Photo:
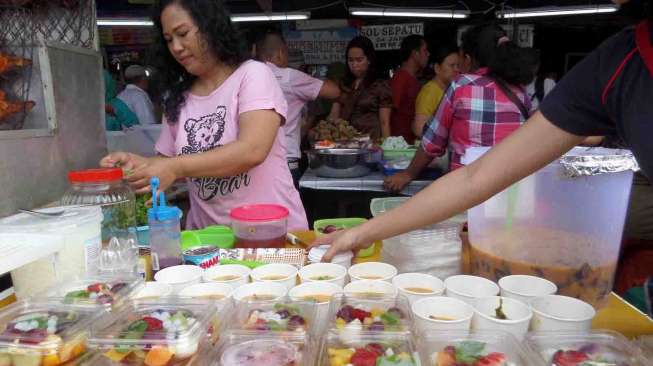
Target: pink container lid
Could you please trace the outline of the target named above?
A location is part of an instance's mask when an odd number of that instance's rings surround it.
[[[235,208],[231,210],[230,215],[232,219],[241,221],[258,222],[271,221],[284,219],[289,216],[289,210],[283,206],[272,204],[256,204],[252,205],[246,205]]]

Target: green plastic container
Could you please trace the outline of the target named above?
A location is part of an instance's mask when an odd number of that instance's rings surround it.
[[[206,245],[210,245],[225,249],[233,248],[235,241],[235,237],[231,228],[227,226],[215,225],[217,226],[209,226],[203,229],[190,231],[185,231],[181,232],[181,249],[184,251],[195,246]]]
[[[410,148],[408,149],[385,150],[383,150],[383,160],[391,160],[399,158],[406,158],[411,159],[415,156],[417,149],[415,148]]]
[[[324,235],[320,230],[330,225],[336,226],[339,229],[348,229],[365,223],[368,220],[364,218],[341,218],[339,219],[328,219],[318,220],[314,222],[313,226],[316,236]],[[366,249],[359,251],[358,256],[360,258],[368,257],[374,254],[374,244]]]

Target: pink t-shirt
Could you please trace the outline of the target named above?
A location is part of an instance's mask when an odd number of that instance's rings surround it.
[[[156,150],[166,156],[176,156],[204,152],[228,144],[237,140],[239,129],[239,115],[248,111],[272,109],[285,118],[287,110],[287,104],[272,72],[262,63],[254,61],[246,61],[228,77],[220,87],[207,96],[197,96],[187,92],[186,103],[180,111],[178,123],[171,125],[164,121],[162,131],[156,145]],[[230,225],[229,214],[232,208],[247,204],[273,203],[285,206],[290,212],[288,226],[289,230],[304,230],[308,228],[306,216],[299,194],[295,188],[287,163],[285,154],[283,129],[280,128],[268,157],[263,163],[248,171],[235,176],[222,178],[187,178],[191,207],[187,219],[187,228],[200,228],[214,224]]]
[[[301,143],[301,131],[300,120],[302,110],[306,103],[317,98],[324,82],[321,80],[310,76],[298,70],[290,68],[280,68],[271,63],[266,63],[270,68],[275,76],[284,95],[288,105],[287,121],[283,128],[285,132],[285,140],[287,155],[288,158],[301,158],[301,152],[300,145]]]

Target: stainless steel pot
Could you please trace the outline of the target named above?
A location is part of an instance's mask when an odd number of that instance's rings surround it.
[[[310,168],[314,170],[317,175],[322,177],[337,178],[348,178],[365,176],[370,173],[371,169],[366,163],[369,159],[370,152],[366,149],[335,149],[328,149],[312,150],[308,152],[309,162]]]

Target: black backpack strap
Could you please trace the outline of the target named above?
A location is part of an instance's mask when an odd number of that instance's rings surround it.
[[[492,77],[496,84],[502,91],[511,102],[517,106],[526,121],[530,116],[529,112],[522,100],[519,99],[515,94],[503,80],[497,77]]]

